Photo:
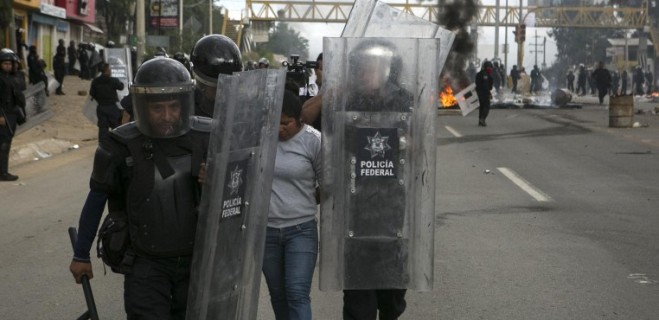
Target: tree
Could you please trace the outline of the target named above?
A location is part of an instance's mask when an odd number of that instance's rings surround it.
[[[130,11],[134,7],[135,0],[115,0],[109,1],[105,0],[101,0],[96,2],[98,14],[102,16],[106,24],[106,41],[112,40],[118,44],[118,36],[127,34],[125,28],[127,21],[132,20],[134,10]]]
[[[269,41],[263,45],[265,51],[270,51],[270,52],[284,55],[288,57],[292,54],[299,54],[300,58],[300,61],[304,61],[308,60],[308,39],[300,36],[299,32],[292,29],[285,23],[279,22],[269,36]]]

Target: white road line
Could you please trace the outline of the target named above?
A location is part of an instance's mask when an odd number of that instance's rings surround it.
[[[456,137],[458,138],[463,137],[463,135],[456,131],[456,130],[449,126],[445,126],[446,130],[448,131]]]
[[[552,198],[548,195],[536,188],[527,181],[525,180],[516,173],[510,169],[503,167],[499,167],[498,170],[509,179],[524,191],[534,198],[536,200],[540,202],[545,202],[552,201]]]

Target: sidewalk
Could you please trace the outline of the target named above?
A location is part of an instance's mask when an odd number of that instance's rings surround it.
[[[14,137],[11,150],[9,163],[10,169],[22,164],[46,158],[83,147],[94,147],[97,143],[97,127],[81,113],[85,103],[91,80],[82,80],[76,76],[65,76],[63,90],[67,94],[60,96],[53,93],[48,97],[48,110],[51,118],[35,116],[23,125],[29,128]]]

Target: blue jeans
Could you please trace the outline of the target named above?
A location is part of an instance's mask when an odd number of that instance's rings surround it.
[[[269,290],[273,309],[277,320],[312,320],[310,301],[310,290],[318,252],[318,241],[317,222],[313,220],[298,225],[282,228],[267,228],[267,232],[263,266],[263,270]]]

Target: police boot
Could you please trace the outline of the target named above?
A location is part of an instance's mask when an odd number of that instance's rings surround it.
[[[14,181],[18,179],[18,176],[13,175],[8,172],[8,167],[9,153],[10,147],[9,143],[2,143],[0,146],[0,181]]]

